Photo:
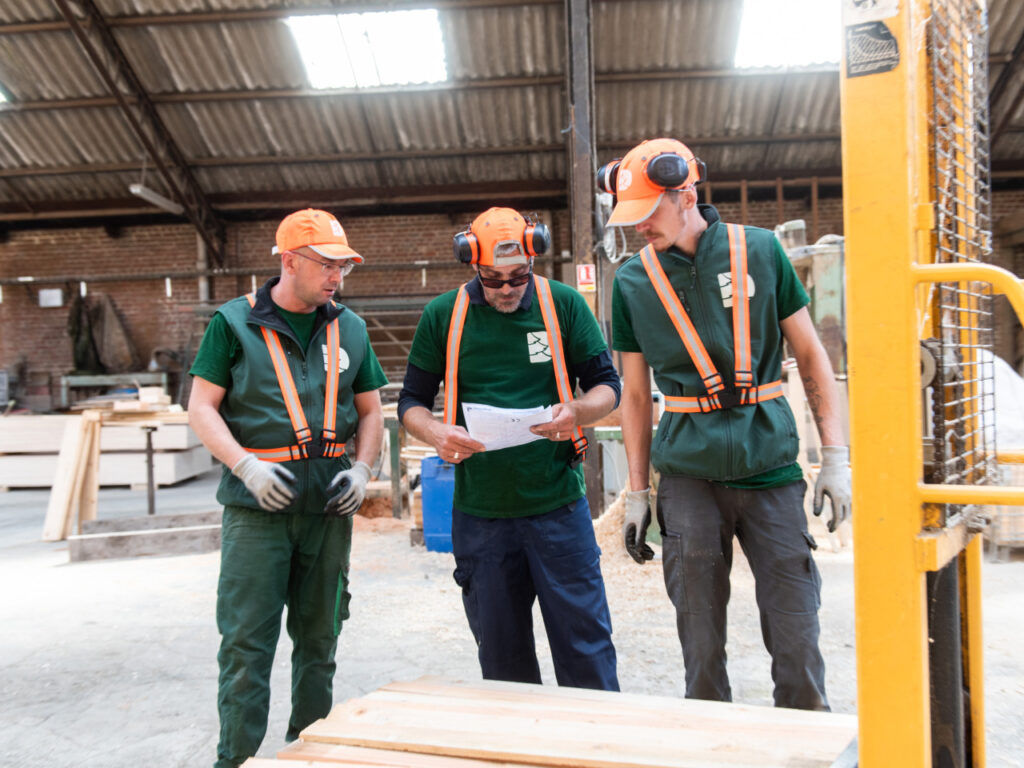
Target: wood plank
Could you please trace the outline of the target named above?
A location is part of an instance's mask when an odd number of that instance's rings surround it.
[[[201,443],[186,423],[178,423],[186,414],[161,415],[156,421],[152,417],[157,414],[131,414],[131,418],[104,414],[104,426],[112,428],[102,430],[101,446],[102,452],[145,450],[145,435],[139,428],[141,421],[156,424],[160,428],[153,435],[154,450],[174,450],[190,448]],[[79,415],[10,415],[0,419],[0,454],[57,454],[60,449],[65,426],[70,421],[78,421]]]
[[[643,694],[619,693],[560,686],[540,686],[529,684],[475,679],[471,680],[432,675],[425,675],[415,680],[391,682],[377,690],[381,693],[406,693],[470,701],[522,703],[535,707],[541,702],[550,707],[568,709],[575,703],[579,710],[600,714],[619,709],[634,713],[643,712],[690,718],[705,712],[715,717],[738,721],[749,720],[755,723],[767,723],[770,728],[776,723],[783,725],[799,724],[814,728],[831,727],[856,729],[856,716],[721,702],[701,701]]]
[[[711,764],[733,768],[827,768],[842,751],[856,732],[855,721],[847,716],[796,712],[793,725],[779,721],[779,709],[743,707],[736,714],[732,704],[675,699],[676,711],[667,714],[655,708],[635,708],[616,702],[621,694],[598,692],[607,706],[595,706],[600,702],[545,695],[543,686],[535,686],[535,701],[489,701],[484,697],[429,696],[384,691],[338,705],[329,717],[310,726],[301,736],[305,740],[479,758],[515,761],[548,766],[579,766],[583,768],[620,768],[625,765],[655,768],[698,768]],[[809,724],[806,715],[819,715]],[[767,717],[767,723],[758,720],[759,713]]]
[[[242,763],[241,768],[286,768],[280,760],[253,757]],[[300,764],[304,768],[337,768],[337,762],[305,761]],[[349,766],[361,766],[365,767],[368,764],[362,763],[348,763]],[[295,763],[290,763],[291,766],[295,766]]]
[[[146,514],[127,518],[121,517],[88,521],[83,526],[82,534],[114,533],[118,532],[190,527],[221,524],[223,511],[219,509],[204,512],[170,513],[162,512],[158,509],[155,515]]]
[[[58,455],[50,454],[0,455],[0,485],[13,488],[52,487],[60,460]],[[157,485],[162,486],[170,485],[209,471],[214,465],[207,449],[200,444],[186,450],[154,452],[154,474]],[[145,486],[146,478],[145,454],[141,452],[101,453],[99,465],[99,483],[101,487],[132,485]]]
[[[73,477],[70,493],[69,503],[65,513],[63,534],[61,539],[65,539],[71,534],[74,523],[79,516],[83,494],[83,486],[87,470],[88,461],[93,449],[93,443],[99,438],[99,417],[96,411],[84,411],[80,425],[80,440],[77,446],[74,466],[72,467]]]
[[[291,761],[304,760],[327,764],[333,767],[338,765],[393,766],[400,768],[531,768],[525,764],[517,763],[485,761],[447,756],[394,751],[299,740],[279,751],[277,755],[278,760],[289,761],[287,766],[276,763],[277,768],[287,768],[293,764]]]
[[[83,438],[82,417],[78,417],[65,423],[60,449],[51,478],[51,491],[42,533],[42,541],[59,541],[65,538],[65,531],[75,477],[75,469],[78,459],[79,445]],[[8,479],[4,484],[14,486]]]
[[[100,438],[101,426],[100,420],[96,418],[87,421],[90,434],[87,440],[87,449],[83,458],[85,463],[80,494],[78,522],[78,533],[82,533],[83,523],[96,520],[98,499],[99,481]]]
[[[74,562],[88,560],[174,554],[216,552],[220,547],[221,526],[217,524],[103,533],[68,536],[70,560]]]

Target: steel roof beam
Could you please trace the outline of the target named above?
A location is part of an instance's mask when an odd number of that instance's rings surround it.
[[[223,265],[224,251],[223,229],[170,133],[160,118],[153,104],[101,14],[92,0],[53,0],[70,26],[86,56],[117,101],[125,118],[159,172],[173,198],[184,207],[186,216],[199,233],[208,250],[218,265]]]
[[[107,18],[107,26],[112,27],[163,26],[191,24],[229,23],[251,21],[270,21],[304,15],[375,12],[387,10],[432,9],[445,10],[463,10],[560,4],[561,0],[408,0],[400,5],[377,2],[352,3],[342,6],[327,4],[304,8],[280,8],[246,9],[227,11],[120,15]],[[0,25],[0,34],[26,34],[67,30],[70,25],[64,20],[42,20],[27,22],[14,22]]]
[[[564,87],[566,80],[563,74],[510,77],[403,85],[392,85],[354,89],[245,89],[210,91],[182,91],[148,94],[154,104],[165,104],[349,97],[365,97],[386,95],[547,86]],[[780,77],[790,78],[834,73],[838,78],[838,68],[811,68],[794,72],[750,72],[745,70],[719,69],[660,70],[596,73],[594,79],[597,84],[638,83],[669,80],[719,79],[758,77],[773,79]],[[107,96],[65,98],[20,102],[14,101],[0,105],[0,116],[10,112],[116,106],[116,100]]]
[[[554,144],[424,150],[406,150],[300,155],[291,156],[283,155],[233,157],[194,157],[187,160],[189,166],[214,168],[271,165],[277,166],[288,165],[356,162],[374,162],[393,160],[439,159],[472,156],[501,156],[513,154],[543,154],[566,151],[566,145]],[[138,163],[133,161],[88,164],[12,167],[0,168],[0,178],[130,172],[138,169]],[[692,145],[699,147],[820,142],[837,142],[841,139],[838,133],[796,135],[705,137],[691,140]],[[597,150],[611,152],[630,149],[638,141],[622,141],[598,143]]]

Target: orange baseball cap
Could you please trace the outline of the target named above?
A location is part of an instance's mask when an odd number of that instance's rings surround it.
[[[470,230],[477,239],[479,246],[478,263],[490,266],[502,266],[528,263],[529,259],[523,244],[528,223],[521,214],[510,208],[492,207],[475,218],[471,225]],[[518,253],[495,258],[494,253],[496,246],[508,243],[518,246]]]
[[[334,260],[341,259],[352,259],[359,263],[363,263],[363,257],[349,247],[345,232],[336,218],[326,211],[309,208],[292,213],[283,219],[276,232],[276,244],[272,250],[272,254],[276,255],[303,247],[308,247],[325,258]]]
[[[659,204],[667,188],[651,181],[647,173],[647,166],[653,158],[666,153],[679,155],[686,162],[689,172],[683,183],[670,188],[681,189],[700,180],[700,173],[693,152],[683,143],[675,139],[660,138],[644,141],[629,151],[618,165],[616,180],[616,204],[607,222],[608,226],[629,226],[638,224],[648,218]]]

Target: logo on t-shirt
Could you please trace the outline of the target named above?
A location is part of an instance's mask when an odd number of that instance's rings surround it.
[[[527,332],[527,338],[529,357],[530,363],[542,363],[551,361],[551,352],[548,343],[547,333],[543,331],[537,332]]]
[[[733,293],[732,288],[732,279],[731,272],[718,273],[718,281],[720,288],[724,308],[731,308],[733,303],[732,300]],[[755,294],[755,283],[749,273],[746,276],[746,281],[748,297],[752,298]]]
[[[339,373],[346,371],[350,364],[350,360],[347,354],[343,348],[339,346],[338,350],[339,362]],[[328,349],[326,344],[321,344],[325,373],[329,368]]]

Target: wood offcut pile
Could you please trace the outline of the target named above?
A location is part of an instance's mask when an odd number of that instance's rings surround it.
[[[368,695],[336,705],[330,715],[308,727],[298,740],[279,752],[276,760],[251,758],[244,768],[286,768],[297,760],[308,766],[390,766],[394,768],[524,768],[528,766],[571,766],[575,768],[699,768],[711,765],[727,768],[828,768],[845,751],[856,734],[856,717],[846,715],[516,683],[460,680],[426,676],[414,681],[391,683]]]

